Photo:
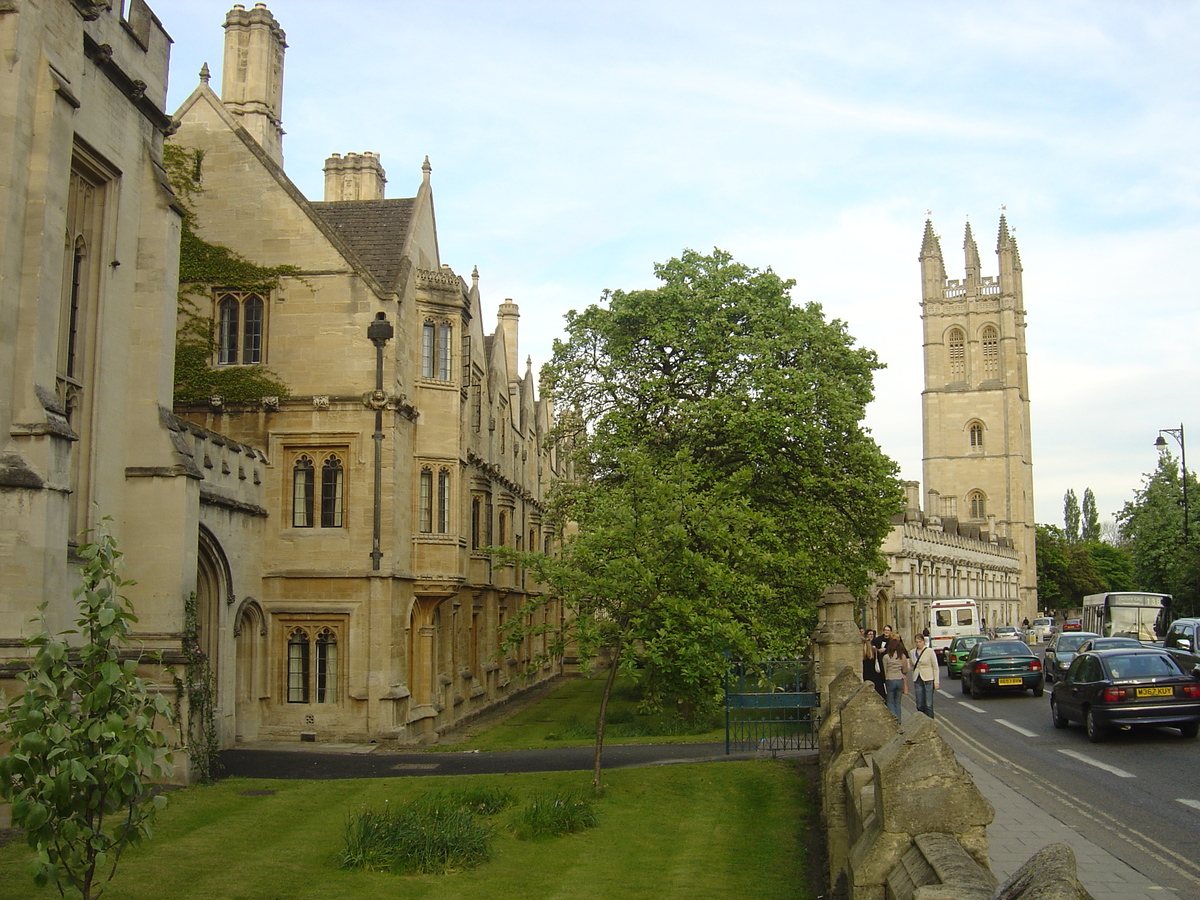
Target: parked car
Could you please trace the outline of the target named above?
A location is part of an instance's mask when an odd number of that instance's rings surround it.
[[[976,644],[988,640],[988,636],[981,634],[974,635],[963,635],[957,636],[952,640],[945,653],[947,672],[948,677],[952,679],[961,677],[962,667],[971,649]]]
[[[1049,617],[1039,617],[1034,619],[1030,627],[1030,639],[1036,643],[1040,643],[1049,639],[1055,632],[1054,620]]]
[[[1065,632],[1077,632],[1082,631],[1082,619],[1078,618],[1068,618],[1064,622],[1062,630]]]
[[[979,642],[971,650],[962,667],[962,692],[979,700],[987,691],[1032,690],[1035,697],[1041,697],[1044,691],[1043,664],[1023,642],[1009,639]]]
[[[1082,653],[1091,650],[1127,648],[1139,648],[1144,645],[1135,638],[1114,636],[1112,637],[1101,637],[1089,638],[1080,645],[1075,653]]]
[[[1163,647],[1180,665],[1185,672],[1195,672],[1200,666],[1200,647],[1197,642],[1200,637],[1200,618],[1184,618],[1172,622],[1163,643]]]
[[[1052,638],[1043,655],[1044,669],[1046,680],[1052,682],[1058,677],[1066,672],[1081,644],[1089,639],[1101,637],[1097,634],[1092,632],[1068,632],[1064,630]]]
[[[1005,626],[997,626],[990,630],[991,636],[993,640],[1010,639],[1022,640],[1022,631],[1016,626],[1007,625]]]
[[[1065,675],[1053,686],[1050,704],[1052,721],[1056,728],[1065,728],[1070,721],[1083,723],[1090,741],[1097,742],[1113,727],[1136,726],[1165,726],[1178,728],[1184,738],[1194,738],[1200,730],[1200,678],[1186,673],[1168,652],[1154,648],[1140,647],[1090,651],[1078,654]]]

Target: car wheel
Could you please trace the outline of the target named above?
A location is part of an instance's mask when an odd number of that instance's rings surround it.
[[[1195,738],[1200,731],[1200,723],[1195,722],[1191,722],[1179,726],[1180,733],[1185,738]]]
[[[969,693],[968,676],[962,674],[960,677],[961,680],[960,685],[961,693],[965,695]]]
[[[1052,721],[1055,728],[1062,729],[1068,727],[1068,719],[1059,712],[1056,701],[1052,695],[1050,702],[1050,706]]]
[[[978,700],[983,698],[983,691],[972,679],[970,687],[970,695],[973,699]]]
[[[1091,742],[1096,743],[1100,742],[1104,735],[1104,731],[1102,727],[1095,719],[1093,712],[1089,707],[1085,715],[1085,729],[1088,737]]]
[[[1033,696],[1036,698],[1041,698],[1044,694],[1044,683],[1039,683],[1033,690]]]

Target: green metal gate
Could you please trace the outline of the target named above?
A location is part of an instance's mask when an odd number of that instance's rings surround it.
[[[820,723],[819,707],[820,703],[815,677],[814,660],[792,659],[786,660],[747,661],[730,660],[727,670],[725,689],[726,733],[726,752],[799,750],[816,748],[816,733]]]

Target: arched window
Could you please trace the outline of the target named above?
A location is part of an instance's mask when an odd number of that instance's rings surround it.
[[[322,468],[321,507],[321,526],[327,528],[340,528],[343,524],[343,468],[340,459],[335,455],[331,455],[325,461]]]
[[[997,329],[991,325],[987,325],[982,329],[981,336],[984,379],[998,379],[1000,375],[999,366],[999,346]]]
[[[437,486],[437,533],[447,533],[449,529],[449,483],[450,475],[448,470],[442,469],[438,471]]]
[[[315,471],[312,459],[307,455],[302,455],[296,460],[293,470],[293,527],[304,528],[312,528],[314,523],[314,503]]]
[[[499,519],[498,546],[507,546],[508,538],[508,522],[507,513],[503,511],[499,513]]]
[[[424,533],[432,533],[433,511],[433,472],[428,468],[423,468],[420,473],[419,494],[419,532]]]
[[[969,493],[967,498],[970,512],[971,519],[977,520],[986,518],[986,498],[983,492],[978,490],[974,490]]]
[[[475,495],[472,499],[471,522],[471,549],[478,549],[482,544],[482,508],[483,504],[482,497]]]
[[[287,703],[309,703],[309,635],[303,628],[294,628],[289,634],[287,648]]]
[[[219,365],[255,364],[263,362],[265,307],[263,296],[258,293],[239,291],[220,291],[215,295],[217,314],[217,361]]]
[[[958,327],[951,329],[947,336],[949,375],[949,381],[964,381],[966,376],[965,367],[965,333]]]
[[[984,430],[982,424],[976,421],[971,423],[968,428],[970,449],[973,452],[982,452],[984,448]]]
[[[325,628],[318,633],[316,644],[316,703],[337,703],[338,659],[337,637],[331,629]]]

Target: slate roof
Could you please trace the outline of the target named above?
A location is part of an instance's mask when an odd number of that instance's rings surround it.
[[[415,198],[394,199],[350,201],[315,202],[310,205],[316,212],[355,253],[371,274],[388,290],[396,286],[404,244],[415,206]]]

